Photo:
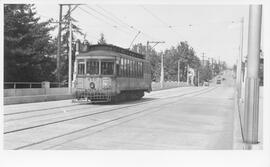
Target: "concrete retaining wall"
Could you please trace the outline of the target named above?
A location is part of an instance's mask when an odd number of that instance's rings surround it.
[[[68,94],[68,88],[49,88],[51,89],[46,89],[46,93],[47,95],[62,94]]]
[[[68,94],[68,88],[50,88],[46,87],[48,88],[37,88],[17,89],[4,89],[4,105],[13,104],[27,103],[38,102],[47,101],[60,100],[71,99],[72,97],[73,96]],[[164,82],[164,86],[163,89],[178,87],[178,83],[176,82]],[[157,90],[161,90],[160,83],[158,82],[153,82],[152,85],[152,89],[153,91]],[[181,82],[179,86],[183,87],[188,85],[185,82]]]
[[[43,88],[34,88],[30,89],[4,89],[4,97],[20,96],[24,96],[37,95],[44,95],[45,93],[45,89]]]
[[[13,104],[27,103],[38,102],[47,101],[60,100],[71,99],[73,95],[69,95],[68,92],[68,88],[28,88],[26,89],[4,89],[4,105]]]
[[[179,87],[183,87],[188,86],[186,82],[180,82],[178,87],[178,83],[174,81],[167,81],[169,82],[164,82],[162,90],[163,89],[165,89]],[[152,82],[152,89],[153,91],[157,90],[161,90],[161,86],[160,82]]]
[[[4,89],[4,97],[11,97],[24,96],[28,96],[45,95],[49,95],[64,94],[68,94],[68,88],[28,88],[26,89]]]
[[[30,103],[36,102],[51,101],[62,100],[71,99],[72,97],[72,95],[66,94],[59,94],[57,95],[38,95],[32,96],[20,96],[14,97],[16,96],[10,97],[5,97],[4,100],[4,105],[13,104]]]

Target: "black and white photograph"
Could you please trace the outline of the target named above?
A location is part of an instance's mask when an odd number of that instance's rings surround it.
[[[92,155],[99,151],[106,154],[119,150],[122,154],[148,151],[155,153],[160,150],[162,154],[169,151],[181,152],[179,158],[195,152],[194,157],[205,154],[214,155],[224,151],[243,154],[257,152],[262,153],[261,159],[265,158],[265,152],[269,152],[268,114],[265,108],[267,95],[267,55],[269,47],[267,43],[266,10],[270,8],[264,2],[252,3],[172,3],[138,2],[127,3],[123,2],[73,1],[50,1],[46,2],[36,1],[4,1],[1,6],[1,31],[2,103],[2,149],[12,157],[12,153],[24,154],[26,150],[31,155],[48,154],[47,150],[65,155],[67,151],[78,157],[83,151]],[[195,164],[196,158],[182,161]],[[237,163],[231,163],[238,167]]]

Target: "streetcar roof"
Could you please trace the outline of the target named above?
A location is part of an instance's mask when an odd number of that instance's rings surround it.
[[[129,51],[131,50],[125,49],[117,46],[111,45],[103,44],[101,45],[91,45],[82,49],[80,49],[80,54],[77,56],[102,56],[100,55],[107,56],[120,56],[118,55],[122,54],[136,58],[143,59],[145,59],[145,56],[141,54],[135,52]]]

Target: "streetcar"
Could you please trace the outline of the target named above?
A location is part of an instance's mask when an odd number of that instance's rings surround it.
[[[73,90],[74,102],[89,102],[93,103],[102,102],[117,102],[127,100],[136,100],[141,98],[144,96],[144,92],[151,92],[151,75],[150,62],[146,60],[144,55],[116,46],[107,44],[89,45],[80,45],[79,42],[76,48],[80,52],[77,52],[74,63],[73,82],[72,80]]]

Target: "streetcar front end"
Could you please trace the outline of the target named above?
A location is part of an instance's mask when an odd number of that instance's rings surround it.
[[[85,58],[79,58],[76,60],[77,65],[77,69],[76,76],[74,80],[74,86],[75,90],[74,95],[75,101],[82,102],[109,102],[111,101],[111,97],[115,95],[117,93],[116,89],[115,74],[115,60],[109,57],[102,57],[97,59],[92,57],[89,57]]]

